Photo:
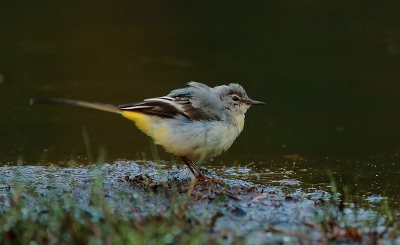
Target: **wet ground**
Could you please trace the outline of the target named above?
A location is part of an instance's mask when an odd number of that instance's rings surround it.
[[[388,218],[375,211],[352,206],[348,203],[341,203],[338,195],[336,201],[331,201],[332,195],[323,189],[316,189],[311,193],[307,193],[295,187],[298,181],[294,179],[285,179],[272,185],[260,185],[237,178],[249,172],[249,167],[225,168],[218,177],[214,172],[205,169],[201,170],[211,179],[207,181],[193,181],[190,173],[186,167],[178,166],[166,167],[165,165],[148,162],[121,161],[109,164],[73,167],[39,166],[13,166],[0,168],[0,208],[3,212],[11,207],[16,189],[19,193],[24,204],[23,212],[29,213],[34,212],[40,213],[47,211],[37,203],[37,196],[46,198],[53,195],[74,200],[80,208],[91,214],[93,219],[102,218],[96,207],[91,204],[90,197],[95,185],[100,187],[94,192],[104,198],[108,207],[130,217],[143,217],[160,213],[166,213],[171,206],[172,199],[179,199],[193,210],[194,218],[210,225],[209,238],[219,237],[219,242],[228,244],[238,237],[248,244],[293,244],[339,242],[371,244],[375,242],[382,244],[400,243],[400,238],[392,232],[392,228],[399,220],[390,223]]]

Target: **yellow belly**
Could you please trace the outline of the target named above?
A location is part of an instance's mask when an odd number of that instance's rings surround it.
[[[177,118],[171,119],[148,115],[139,112],[129,111],[123,111],[122,116],[135,122],[136,126],[147,135],[153,138],[155,144],[161,145],[167,151],[179,156],[186,156],[193,160],[201,160],[205,157],[215,156],[220,154],[224,151],[228,149],[239,134],[243,125],[243,120],[239,127],[220,121],[187,121]]]
[[[130,111],[123,111],[122,116],[123,116],[128,119],[134,121],[137,127],[148,136],[152,137],[156,144],[158,144],[159,139],[161,139],[166,136],[165,135],[165,130],[164,128],[157,125],[157,122],[154,121],[154,118],[151,118],[151,116],[138,112]]]

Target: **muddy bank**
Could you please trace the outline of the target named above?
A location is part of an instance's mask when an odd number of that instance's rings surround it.
[[[360,242],[368,244],[378,241],[383,244],[396,242],[400,243],[398,236],[391,229],[385,230],[389,223],[387,219],[370,210],[345,208],[328,201],[330,197],[326,192],[311,195],[297,191],[289,193],[276,186],[255,185],[245,181],[229,179],[221,179],[213,173],[205,170],[206,175],[214,180],[194,182],[187,167],[175,167],[168,169],[151,162],[141,163],[122,161],[109,164],[64,168],[49,166],[28,166],[0,167],[0,212],[5,213],[13,206],[16,191],[22,207],[21,212],[30,213],[47,213],[46,206],[42,205],[38,198],[42,200],[58,198],[72,200],[63,204],[64,210],[70,210],[69,203],[76,205],[90,215],[93,221],[106,219],[98,206],[92,200],[94,195],[103,200],[107,208],[127,219],[143,219],[143,217],[155,217],[168,214],[170,210],[179,207],[191,211],[188,221],[207,228],[207,240],[228,244],[237,240],[248,244],[289,244],[339,242]]]

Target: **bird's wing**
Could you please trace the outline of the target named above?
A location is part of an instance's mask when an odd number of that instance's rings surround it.
[[[172,118],[179,115],[183,116],[193,121],[196,120],[220,120],[222,115],[222,107],[221,102],[217,100],[211,92],[211,88],[203,84],[194,82],[189,82],[189,87],[181,89],[174,90],[166,96],[162,97],[147,99],[142,102],[131,104],[121,105],[120,109],[124,111],[128,110],[140,112],[145,114],[168,118]]]
[[[166,96],[162,97],[147,99],[139,103],[125,104],[118,107],[123,111],[133,111],[140,112],[144,114],[156,116],[164,118],[172,118],[178,115],[186,116],[181,109],[179,104],[174,103],[172,98]]]

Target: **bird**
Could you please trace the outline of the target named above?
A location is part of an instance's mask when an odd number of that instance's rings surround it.
[[[36,98],[30,100],[30,104],[62,104],[96,109],[119,114],[135,123],[138,129],[153,139],[154,143],[161,146],[168,152],[181,158],[196,179],[201,180],[207,179],[197,167],[196,162],[201,162],[208,158],[219,155],[224,151],[228,150],[238,136],[243,131],[246,111],[253,105],[264,105],[264,102],[250,99],[242,86],[236,83],[211,87],[202,83],[191,81],[186,88],[175,89],[165,96],[145,99],[141,102],[119,105],[119,106],[101,103],[58,98]]]

